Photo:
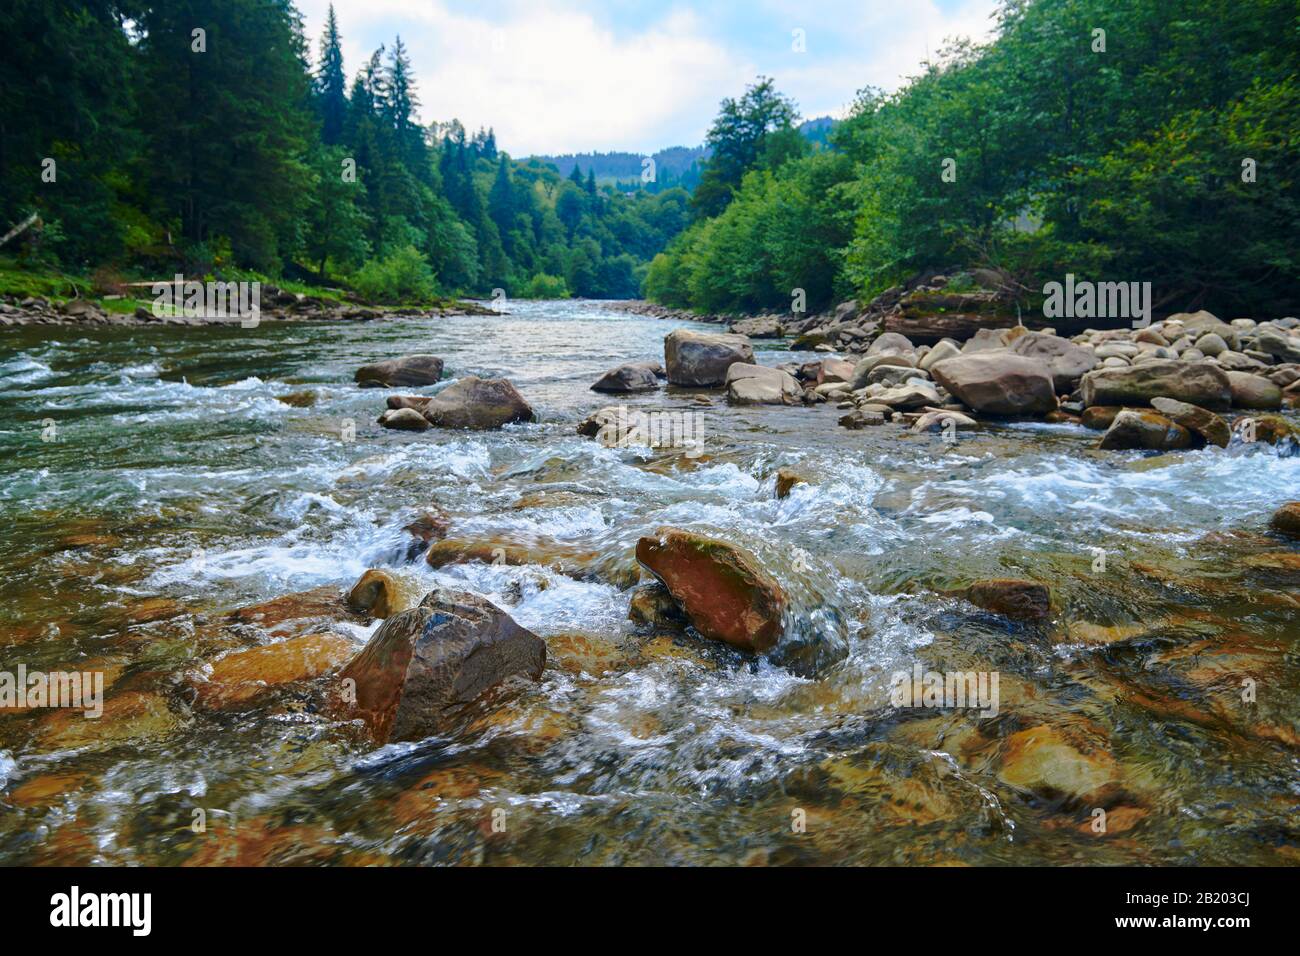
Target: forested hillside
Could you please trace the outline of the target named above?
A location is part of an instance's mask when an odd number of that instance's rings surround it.
[[[1029,292],[1070,272],[1098,280],[1152,281],[1158,307],[1209,308],[1227,315],[1286,314],[1300,308],[1300,7],[1291,0],[1186,0],[1174,6],[1158,0],[1007,0],[1000,9],[996,40],[984,48],[958,43],[896,94],[861,91],[850,117],[832,132],[829,150],[814,150],[794,134],[796,106],[763,80],[738,100],[726,100],[707,140],[713,152],[693,199],[694,223],[652,262],[645,291],[658,302],[712,312],[790,308],[793,288],[805,289],[811,310],[844,298],[867,297],[925,269],[981,264],[1008,269]]]
[[[400,37],[361,64],[344,64],[333,10],[313,61],[299,15],[289,0],[69,0],[13,0],[0,11],[6,49],[0,68],[0,233],[36,214],[36,223],[0,250],[26,266],[147,274],[235,274],[241,270],[322,283],[348,283],[375,300],[418,299],[442,292],[628,297],[637,294],[645,262],[686,225],[688,194],[680,188],[626,196],[536,162],[517,163],[498,147],[491,130],[469,134],[457,120],[421,126],[419,87]]]
[[[657,151],[648,155],[621,151],[576,153],[530,157],[541,163],[554,165],[561,171],[571,171],[576,167],[582,175],[592,174],[598,184],[616,185],[625,190],[643,189],[648,192],[660,192],[678,186],[690,191],[698,184],[701,164],[707,159],[707,148],[678,146]],[[653,178],[646,177],[646,158],[653,159]]]

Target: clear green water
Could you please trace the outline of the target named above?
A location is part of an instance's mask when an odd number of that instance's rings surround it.
[[[0,338],[0,669],[103,670],[107,713],[97,722],[50,710],[0,713],[0,864],[351,863],[1293,864],[1300,861],[1300,640],[1297,549],[1266,535],[1267,516],[1300,493],[1300,459],[1249,446],[1147,457],[1094,451],[1097,434],[1069,426],[1018,425],[962,434],[956,447],[891,426],[846,432],[835,408],[735,408],[669,390],[627,404],[705,413],[705,456],[606,448],[574,434],[576,421],[607,402],[586,387],[612,364],[660,358],[669,323],[607,312],[594,303],[531,303],[504,317],[238,328],[5,329]],[[460,737],[375,748],[320,713],[310,686],[246,710],[213,715],[194,706],[193,681],[206,660],[273,637],[223,620],[232,608],[323,585],[348,586],[369,566],[390,569],[414,599],[437,583],[479,590],[549,641],[545,679]],[[626,619],[637,537],[665,524],[699,528],[749,548],[792,594],[794,633],[839,649],[839,661],[804,676],[694,638],[638,635]],[[411,351],[445,356],[449,374],[507,375],[536,407],[543,421],[490,434],[386,432],[375,424],[386,393],[350,384],[357,365]],[[927,669],[999,672],[1000,713],[891,708],[890,676],[919,662]],[[435,503],[452,517],[451,536],[533,548],[537,565],[406,564],[402,524]],[[1052,584],[1056,611],[1049,627],[1014,626],[936,591],[988,576],[1027,576]],[[771,477],[784,464],[810,479],[778,502]],[[374,627],[341,624],[330,629],[362,644]],[[580,569],[565,575],[548,566],[552,555],[576,556]],[[290,407],[276,396],[312,392],[312,407]],[[767,349],[763,364],[812,357]],[[1096,808],[1108,813],[1107,833],[1090,828]],[[206,812],[207,832],[193,832],[194,810]],[[1255,703],[1241,700],[1244,679],[1255,681]]]

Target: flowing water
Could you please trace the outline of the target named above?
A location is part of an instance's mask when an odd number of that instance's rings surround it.
[[[215,328],[7,329],[0,333],[0,670],[97,671],[106,675],[103,717],[45,708],[0,712],[0,864],[439,863],[1295,864],[1300,861],[1300,556],[1265,530],[1270,513],[1300,495],[1300,460],[1261,444],[1151,456],[1095,451],[1097,434],[1072,425],[1014,424],[961,433],[955,445],[891,425],[848,432],[834,408],[729,407],[719,394],[669,389],[628,400],[630,406],[703,413],[704,453],[608,447],[574,433],[577,421],[608,402],[587,386],[617,363],[662,358],[662,337],[678,324],[607,311],[597,303],[530,303],[505,316]],[[325,585],[345,587],[372,566],[394,573],[411,603],[437,584],[479,591],[548,641],[545,676],[456,736],[375,748],[299,687],[242,710],[207,712],[193,703],[206,662],[236,648],[283,638],[225,618],[232,609]],[[825,651],[814,667],[747,656],[688,634],[639,634],[626,619],[637,538],[667,524],[701,530],[748,548],[791,594],[787,638]],[[389,432],[375,425],[386,391],[356,389],[351,374],[361,364],[413,351],[443,355],[449,375],[508,376],[539,412],[540,422],[489,433]],[[923,670],[997,672],[999,711],[892,707],[891,676],[921,663]],[[434,505],[448,512],[451,537],[530,550],[530,564],[459,563],[436,570],[408,558],[407,521]],[[1051,625],[1016,625],[942,593],[984,577],[1029,577],[1053,586]],[[787,465],[808,479],[783,500],[774,496],[774,472]],[[378,624],[319,624],[362,645]],[[762,364],[814,357],[758,342]],[[278,399],[310,392],[306,408]]]

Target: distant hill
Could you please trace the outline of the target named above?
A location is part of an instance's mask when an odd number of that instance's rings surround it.
[[[616,151],[552,155],[537,155],[529,158],[554,165],[562,175],[569,175],[576,164],[583,176],[594,170],[597,183],[601,185],[640,182],[645,154]],[[656,191],[676,186],[692,189],[698,180],[700,164],[707,158],[709,151],[706,147],[692,147],[676,146],[653,153],[656,175]]]
[[[565,177],[571,173],[575,164],[584,178],[593,169],[598,185],[632,185],[640,182],[645,156],[639,153],[612,151],[549,155],[535,155],[527,158],[554,165]],[[656,184],[647,191],[656,192],[675,186],[693,190],[699,179],[700,167],[708,158],[710,151],[707,146],[688,147],[674,146],[655,153]],[[805,120],[798,128],[809,141],[825,146],[837,121],[828,116]]]

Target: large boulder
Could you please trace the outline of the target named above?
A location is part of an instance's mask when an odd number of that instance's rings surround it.
[[[441,380],[444,368],[444,359],[430,355],[418,354],[404,356],[364,366],[355,372],[355,382],[362,387],[408,387],[434,384]]]
[[[621,365],[604,373],[590,388],[592,391],[608,393],[623,393],[654,389],[658,387],[658,379],[651,364],[645,363]]]
[[[870,373],[879,367],[897,367],[911,369],[915,368],[915,362],[910,354],[877,353],[866,356],[855,365],[849,384],[852,390],[858,390],[869,384]]]
[[[936,381],[970,408],[983,413],[1001,415],[1040,415],[1056,410],[1057,403],[1051,369],[1044,360],[1022,356],[1006,350],[988,350],[964,354],[935,363],[930,370]]]
[[[1280,409],[1282,404],[1282,389],[1266,378],[1248,372],[1236,371],[1227,371],[1227,376],[1230,383],[1233,407],[1257,410],[1273,410]]]
[[[1097,447],[1104,450],[1122,450],[1139,449],[1167,451],[1188,448],[1193,445],[1192,433],[1188,429],[1153,411],[1130,409],[1125,409],[1118,414]]]
[[[1167,397],[1212,410],[1225,410],[1230,407],[1232,398],[1231,384],[1225,371],[1207,363],[1193,363],[1168,360],[1155,360],[1134,366],[1096,369],[1085,374],[1079,384],[1083,405],[1147,405],[1154,397]]]
[[[1300,363],[1300,339],[1278,328],[1268,325],[1258,327],[1254,344],[1256,350],[1273,356],[1282,362],[1295,363]]]
[[[1039,332],[1028,332],[1016,338],[1010,347],[1014,353],[1028,357],[1041,359],[1047,363],[1052,375],[1055,389],[1058,394],[1069,394],[1077,385],[1082,376],[1096,366],[1098,360],[1091,347],[1080,345],[1062,337]]]
[[[782,634],[786,597],[780,585],[765,572],[751,554],[729,543],[680,529],[660,528],[654,537],[641,537],[636,548],[636,560],[660,581],[686,613],[695,629],[704,637],[721,641],[750,652],[763,652],[775,647]]]
[[[536,417],[531,407],[510,382],[504,379],[484,379],[471,376],[457,381],[433,397],[423,408],[423,414],[431,424],[441,427],[464,429],[495,429],[509,423],[534,421]]]
[[[469,592],[441,589],[428,593],[418,606],[390,617],[340,673],[340,679],[354,681],[355,703],[345,697],[344,714],[362,718],[377,742],[416,740],[453,728],[476,700],[505,681],[540,679],[546,660],[546,643],[487,600]]]
[[[792,375],[780,369],[735,362],[728,370],[726,376],[727,396],[729,401],[740,404],[798,404],[804,391]]]
[[[665,362],[668,380],[671,385],[691,387],[716,387],[725,384],[728,369],[735,363],[756,364],[753,350],[748,338],[742,335],[719,333],[702,333],[687,329],[677,329],[665,337]]]
[[[784,334],[780,316],[768,315],[738,320],[731,324],[729,331],[750,338],[779,338]]]
[[[1226,448],[1231,440],[1231,430],[1226,421],[1209,410],[1173,399],[1161,397],[1152,398],[1151,404],[1155,410],[1177,424],[1201,436],[1207,443]]]
[[[897,310],[886,317],[884,323],[885,331],[901,333],[916,343],[935,343],[946,337],[963,341],[984,329],[1004,329],[1017,325],[1017,318],[1008,300],[996,291],[978,290],[955,292],[926,288],[913,290],[903,298]]]

